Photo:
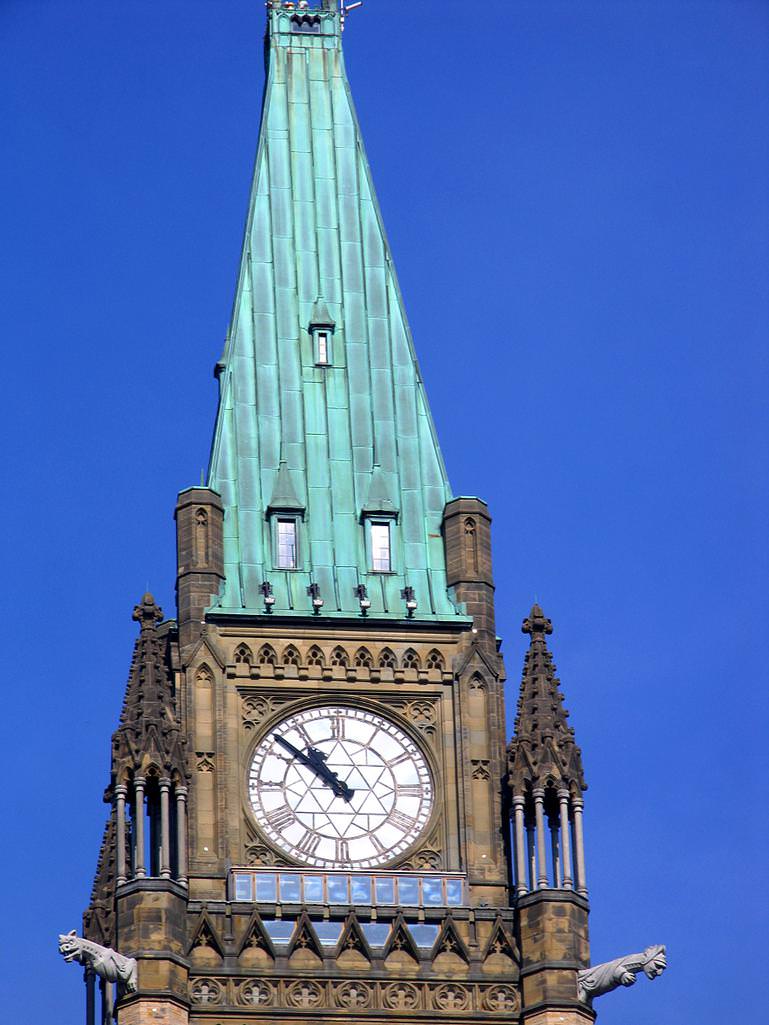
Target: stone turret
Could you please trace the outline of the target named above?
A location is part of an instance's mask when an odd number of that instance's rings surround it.
[[[525,659],[513,739],[508,748],[508,782],[512,797],[515,877],[521,941],[523,988],[522,1021],[548,1025],[552,1021],[571,1025],[590,1020],[593,1012],[580,1000],[576,974],[589,963],[588,912],[582,822],[582,792],[586,789],[580,752],[567,721],[568,716],[552,656],[545,638],[552,633],[552,623],[535,603],[521,630],[530,636],[530,647]],[[557,1007],[559,1017],[551,1016]]]

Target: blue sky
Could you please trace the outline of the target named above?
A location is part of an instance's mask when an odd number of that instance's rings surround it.
[[[597,1006],[602,1024],[713,1025],[754,1016],[766,998],[766,850],[767,588],[769,253],[769,4],[752,0],[542,0],[491,5],[371,0],[350,18],[345,38],[348,71],[454,491],[486,498],[494,516],[495,574],[512,712],[524,648],[519,623],[536,597],[554,622],[553,649],[585,763],[587,860],[594,962],[665,941],[671,968],[660,980],[607,996]],[[4,0],[1,6],[0,118],[5,136],[0,165],[1,336],[5,347],[5,659],[6,783],[0,792],[6,921],[16,931],[0,962],[4,1008],[15,1025],[82,1021],[82,986],[56,953],[56,933],[77,926],[87,900],[106,809],[100,803],[133,640],[132,607],[148,585],[170,615],[173,608],[175,494],[198,479],[208,453],[216,397],[211,371],[221,349],[232,298],[259,118],[263,8],[256,0],[169,0],[123,4],[78,0]]]

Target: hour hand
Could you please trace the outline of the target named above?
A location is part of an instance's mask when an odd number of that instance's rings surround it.
[[[327,784],[335,795],[341,797],[348,803],[352,798],[354,791],[338,779],[338,775],[328,768],[325,763],[325,756],[315,748],[309,748],[307,754],[276,733],[274,737],[276,741],[293,755],[298,760],[309,768],[322,780]]]
[[[338,775],[326,766],[326,757],[322,752],[315,748],[308,748],[307,754],[313,765],[317,773],[331,788],[335,795],[343,798],[346,802],[350,803],[355,791],[348,787],[347,784],[339,780]]]

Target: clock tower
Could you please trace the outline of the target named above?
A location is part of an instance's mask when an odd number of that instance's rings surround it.
[[[578,1025],[595,1017],[576,974],[588,966],[587,897],[582,840],[582,770],[544,638],[552,627],[536,606],[524,625],[532,641],[524,673],[515,742],[507,749],[503,700],[504,673],[495,627],[489,510],[481,499],[451,493],[345,73],[339,5],[274,1],[267,3],[266,84],[255,168],[231,324],[216,371],[220,399],[206,483],[181,492],[175,509],[178,555],[176,618],[167,618],[148,593],[135,608],[138,633],[121,720],[113,738],[108,819],[91,902],[84,918],[85,938],[137,962],[112,999],[112,978],[86,967],[88,1025],[97,1021],[95,982],[101,978],[103,1021],[131,1025],[230,1025],[379,1022],[528,1022]]]

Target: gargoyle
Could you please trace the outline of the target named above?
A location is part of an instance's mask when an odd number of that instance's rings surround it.
[[[127,957],[110,948],[105,947],[77,936],[76,931],[72,930],[69,934],[59,935],[59,951],[68,963],[77,962],[93,972],[107,983],[117,983],[121,993],[132,993],[137,991],[137,963],[135,959]]]
[[[643,952],[622,957],[578,972],[579,999],[585,1003],[591,1004],[593,998],[609,992],[621,986],[630,986],[635,983],[638,972],[642,971],[651,980],[662,974],[667,966],[665,945],[654,945],[646,948]]]

